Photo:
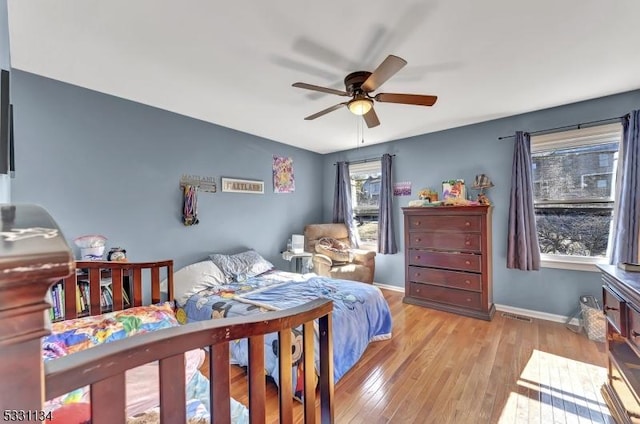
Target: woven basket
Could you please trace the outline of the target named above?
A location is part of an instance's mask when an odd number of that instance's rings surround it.
[[[589,339],[599,342],[605,342],[606,330],[606,318],[595,297],[591,296],[580,296],[580,306],[582,315],[583,325]]]

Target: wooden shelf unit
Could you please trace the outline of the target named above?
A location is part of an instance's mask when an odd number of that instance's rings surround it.
[[[121,310],[133,306],[141,306],[143,302],[142,296],[143,270],[147,272],[153,288],[151,303],[160,303],[161,295],[158,288],[162,269],[169,280],[169,299],[172,300],[173,260],[167,260],[158,262],[141,262],[75,261],[76,269],[80,271],[73,274],[53,286],[62,287],[64,304],[62,314],[56,316],[56,320],[77,318],[88,315],[97,315],[105,312]],[[105,306],[102,296],[105,279],[110,279],[110,288],[113,303],[110,308]],[[88,287],[88,296],[85,300],[86,308],[79,308],[77,299],[80,292],[79,287],[85,283]]]

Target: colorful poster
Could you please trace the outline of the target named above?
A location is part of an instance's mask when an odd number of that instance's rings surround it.
[[[293,170],[293,163],[292,158],[275,156],[274,154],[273,159],[273,175],[274,193],[290,193],[295,191],[295,182]]]
[[[393,192],[394,196],[407,196],[411,195],[411,182],[398,182],[393,184]]]

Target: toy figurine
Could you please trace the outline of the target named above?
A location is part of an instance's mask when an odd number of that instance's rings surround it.
[[[491,205],[491,203],[487,196],[483,193],[479,193],[477,197],[477,201],[482,205]]]
[[[126,250],[122,248],[118,247],[115,247],[111,249],[110,250],[107,257],[108,262],[109,261],[114,261],[125,262],[127,261],[126,256]]]

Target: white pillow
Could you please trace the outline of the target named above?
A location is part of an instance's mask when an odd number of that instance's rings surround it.
[[[178,304],[183,305],[191,295],[210,287],[220,285],[226,283],[226,278],[224,274],[212,260],[208,259],[184,267],[174,273],[173,281],[174,287],[174,298]],[[166,279],[161,282],[161,290],[167,292],[168,288],[167,285],[168,281]]]

